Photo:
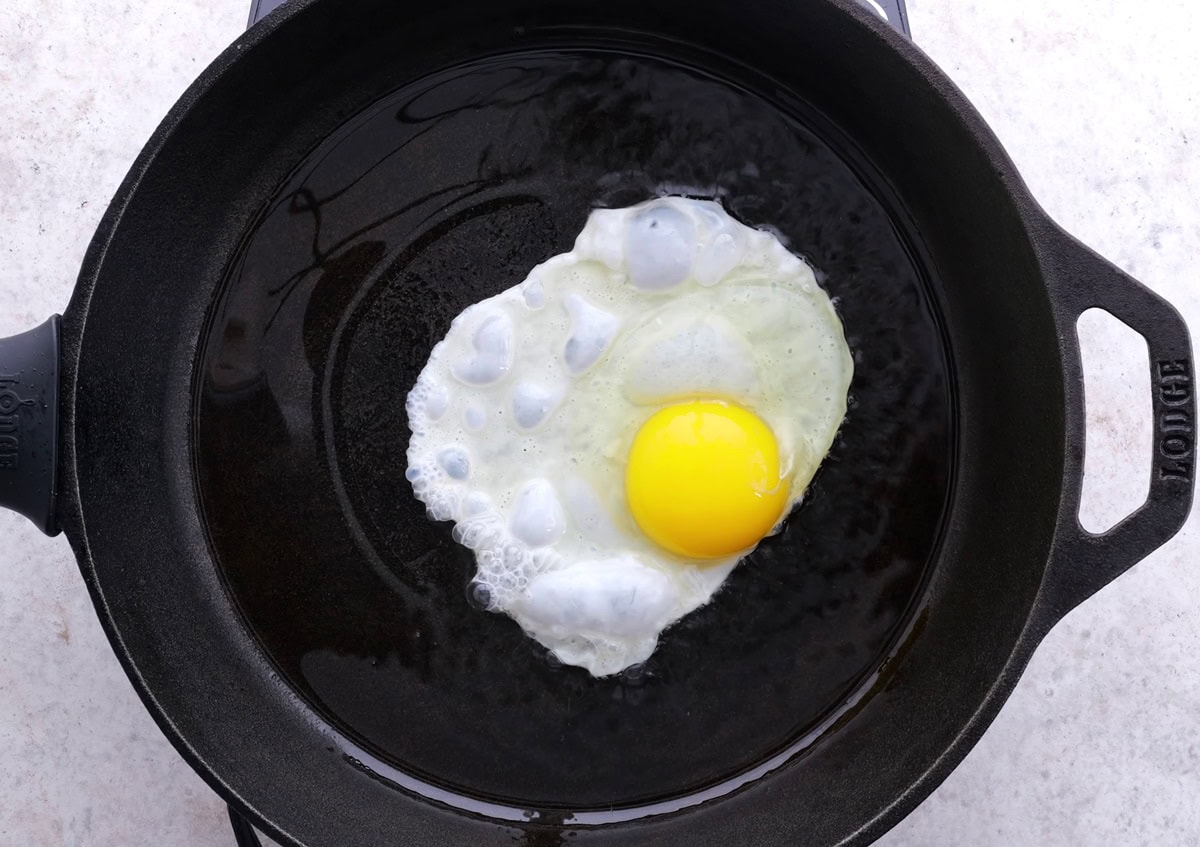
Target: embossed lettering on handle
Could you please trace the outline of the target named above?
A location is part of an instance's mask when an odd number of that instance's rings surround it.
[[[1157,361],[1158,399],[1159,408],[1156,423],[1156,435],[1159,458],[1158,472],[1161,479],[1187,483],[1192,480],[1194,471],[1194,420],[1188,407],[1193,396],[1192,366],[1189,358]]]
[[[22,397],[18,392],[21,380],[15,375],[0,374],[0,471],[17,469],[20,463],[21,433],[21,407],[33,405],[34,400]]]

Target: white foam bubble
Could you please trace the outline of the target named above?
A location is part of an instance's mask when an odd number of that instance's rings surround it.
[[[642,291],[666,291],[684,282],[690,274],[696,247],[695,225],[688,215],[670,205],[652,204],[635,215],[629,222],[625,240],[626,258],[630,283]]]
[[[628,555],[599,560],[578,562],[533,579],[521,607],[528,621],[539,627],[572,633],[597,634],[609,637],[656,636],[660,619],[674,600],[670,578],[660,571],[652,569]]]
[[[435,380],[424,371],[406,399],[406,412],[411,423],[418,426],[423,419],[437,421],[444,413],[449,401],[449,393],[445,386]]]
[[[463,356],[452,369],[454,376],[468,385],[486,385],[497,381],[511,368],[513,360],[513,329],[511,320],[505,313],[489,315],[479,326],[472,338],[473,352]]]
[[[620,329],[620,318],[590,303],[579,294],[570,294],[563,303],[571,321],[570,335],[564,349],[563,355],[568,371],[573,375],[580,375],[598,361]]]
[[[564,392],[559,387],[551,388],[541,384],[529,381],[522,381],[516,385],[513,392],[512,405],[515,420],[518,426],[524,429],[532,429],[538,426],[561,401]]]
[[[438,455],[438,463],[450,478],[461,481],[465,480],[469,477],[471,464],[466,451],[459,447],[450,447],[442,450]]]
[[[537,280],[531,280],[525,286],[523,290],[523,298],[526,306],[532,310],[537,310],[542,308],[545,304],[545,296],[544,287],[541,281]]]
[[[561,538],[566,528],[565,515],[553,486],[547,479],[538,479],[530,482],[523,488],[518,496],[510,527],[514,537],[534,548],[548,546]]]
[[[454,517],[458,510],[460,499],[457,492],[451,489],[429,487],[426,492],[425,501],[428,515],[432,520],[439,521],[449,520]]]
[[[429,394],[425,402],[425,413],[430,421],[440,420],[447,410],[449,403],[449,392],[446,386],[440,383],[436,383],[430,387]]]
[[[596,209],[592,212],[585,228],[577,238],[573,251],[583,258],[595,261],[612,270],[622,270],[625,264],[624,243],[624,234],[627,216],[625,210]]]
[[[493,510],[493,505],[491,499],[486,494],[476,491],[470,493],[464,500],[464,506],[463,511],[464,517],[468,519],[482,516]]]

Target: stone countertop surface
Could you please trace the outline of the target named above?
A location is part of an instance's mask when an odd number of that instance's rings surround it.
[[[962,88],[992,126],[1042,205],[1068,230],[1174,303],[1194,327],[1200,326],[1200,111],[1200,8],[1191,0],[991,0],[909,0],[914,38]],[[888,847],[986,845],[1200,845],[1200,567],[1195,516],[1179,536],[1068,616],[1045,640],[1001,714],[963,763],[927,801],[880,842]],[[188,0],[132,4],[122,0],[28,0],[0,5],[0,337],[26,330],[65,306],[90,235],[141,145],[185,87],[245,26],[249,0]],[[105,641],[65,539],[46,540],[13,514],[3,513],[0,524],[0,843],[33,847],[228,847],[234,843],[221,802],[175,753],[144,710]],[[1088,313],[1080,325],[1088,376],[1088,454],[1083,520],[1090,529],[1106,527],[1133,509],[1145,495],[1150,451],[1149,379],[1142,340],[1104,314]]]

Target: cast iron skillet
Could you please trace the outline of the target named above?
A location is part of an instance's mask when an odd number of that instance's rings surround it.
[[[335,0],[309,0],[277,14],[233,45],[184,96],[146,147],[103,220],[64,318],[0,344],[0,502],[69,537],[109,638],[149,710],[189,763],[248,818],[287,844],[850,844],[873,840],[915,806],[959,762],[1001,706],[1039,640],[1064,614],[1177,532],[1191,506],[1194,408],[1189,336],[1172,307],[1064,233],[1039,209],[979,117],[925,56],[847,0],[749,4],[696,0],[683,18],[669,2],[446,2],[419,9],[366,0],[349,15]],[[746,222],[773,227],[818,268],[837,300],[857,362],[852,409],[806,504],[742,566],[714,602],[669,631],[641,673],[600,681],[552,663],[507,620],[470,609],[468,556],[422,514],[403,481],[404,395],[432,345],[462,306],[520,280],[533,264],[568,247],[590,208],[670,192],[716,197]],[[1148,502],[1105,535],[1078,526],[1084,419],[1075,319],[1093,305],[1111,311],[1148,340],[1156,434]]]

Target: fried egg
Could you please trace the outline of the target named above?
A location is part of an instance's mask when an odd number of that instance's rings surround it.
[[[408,398],[408,479],[433,520],[454,522],[453,537],[476,554],[475,595],[489,610],[506,613],[559,660],[604,677],[643,662],[652,654],[664,629],[709,601],[735,566],[781,523],[802,497],[843,421],[853,366],[841,322],[810,267],[770,233],[738,223],[716,202],[665,196],[630,208],[594,210],[571,250],[536,266],[522,283],[462,311],[435,347]]]

